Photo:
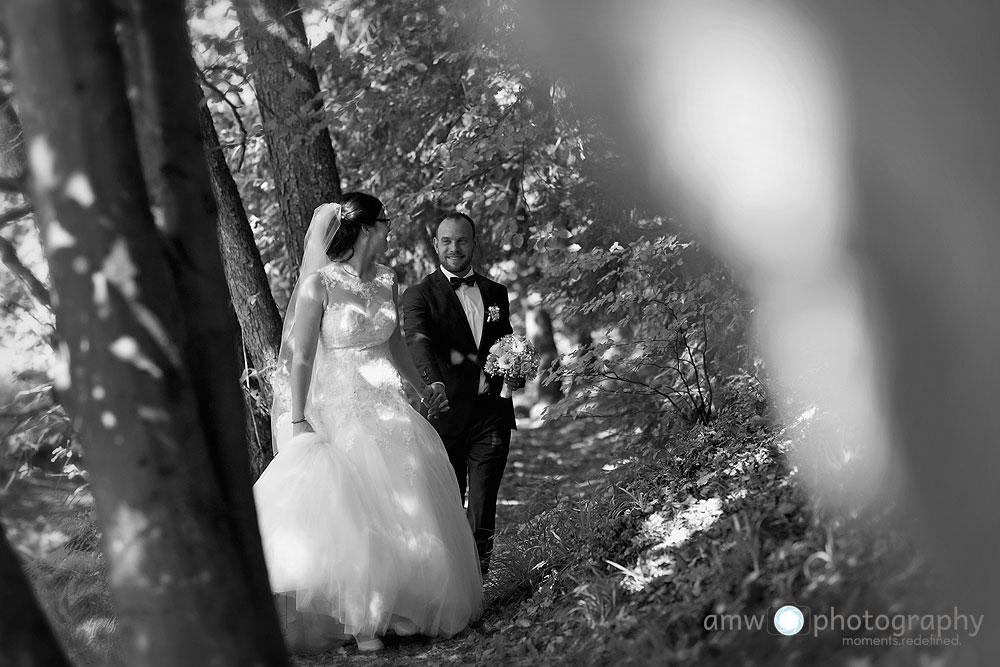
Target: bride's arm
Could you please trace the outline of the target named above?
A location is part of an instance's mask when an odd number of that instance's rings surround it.
[[[314,273],[304,279],[296,301],[295,320],[292,326],[291,336],[294,344],[290,373],[291,405],[291,416],[294,435],[311,429],[305,419],[304,413],[320,329],[320,325],[326,296],[326,292],[319,274]]]
[[[447,399],[444,394],[443,384],[428,385],[424,382],[397,323],[389,341],[390,351],[394,365],[402,378],[408,382],[419,394],[432,413],[447,409]],[[393,300],[398,309],[398,286],[393,282]]]

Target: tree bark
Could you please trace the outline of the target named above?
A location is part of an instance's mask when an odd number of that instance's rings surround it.
[[[202,103],[199,114],[212,188],[219,210],[218,238],[226,278],[240,328],[242,347],[249,356],[250,368],[245,369],[248,397],[256,392],[260,402],[250,399],[245,403],[248,409],[247,432],[252,478],[256,480],[273,457],[269,409],[272,395],[270,373],[277,357],[281,337],[282,323],[236,184],[226,162],[209,109]]]
[[[0,524],[0,599],[3,603],[0,607],[0,626],[3,630],[3,639],[0,643],[0,664],[24,667],[70,667],[71,663],[62,649],[22,570],[19,560],[8,541]]]
[[[21,281],[28,293],[41,305],[47,309],[51,308],[49,293],[45,286],[20,260],[12,243],[5,238],[0,237],[0,262],[16,277]]]
[[[27,164],[20,121],[9,97],[0,90],[0,176],[17,180],[25,184],[26,163]],[[43,282],[26,266],[21,262],[13,244],[5,238],[0,237],[0,260],[12,274],[20,280],[28,293],[40,304],[46,308],[50,308],[49,292]],[[28,203],[7,210],[0,215],[0,229],[32,213],[32,206]]]
[[[558,363],[558,351],[555,344],[551,317],[548,311],[539,304],[533,304],[525,309],[525,324],[527,337],[538,352],[540,357],[540,361],[538,374],[540,379],[551,368]],[[557,381],[545,383],[540,380],[538,388],[538,403],[544,405],[551,405],[562,398],[561,382]]]
[[[243,339],[253,365],[258,370],[267,368],[274,363],[278,352],[282,326],[281,317],[270,291],[270,286],[235,182],[227,166],[209,110],[202,104],[200,115],[213,192],[219,207],[219,242],[222,252],[223,264],[235,308],[241,327]]]
[[[284,240],[291,266],[298,267],[302,257],[304,236],[314,209],[323,202],[339,201],[341,194],[340,179],[330,135],[322,121],[322,106],[317,75],[310,62],[310,51],[297,0],[235,0],[235,6],[242,30],[242,36],[251,67],[282,216]]]
[[[0,90],[0,176],[16,180],[24,177],[27,163],[19,118],[8,96]]]
[[[218,209],[218,238],[233,311],[242,332],[235,353],[239,368],[243,367],[245,343],[252,363],[251,371],[263,371],[273,365],[280,342],[281,322],[254,238],[233,178],[218,147],[218,138],[206,105],[201,101],[198,121],[204,140],[212,193]],[[143,94],[132,96],[131,101],[146,183],[154,204],[165,224],[178,212],[166,210],[166,204],[175,201],[167,187],[171,168],[166,159],[169,153],[163,120],[170,115],[157,107],[154,43],[147,35],[160,18],[158,9],[130,0],[119,0],[126,12],[118,37],[125,54],[129,82]],[[250,391],[244,391],[244,407],[248,416],[245,436],[249,453],[251,479],[256,480],[273,456],[270,444],[270,417],[260,404],[269,405],[271,392],[266,373],[249,372]],[[200,91],[192,79],[191,88],[200,96]]]
[[[162,138],[159,168],[163,189],[163,230],[172,249],[171,257],[178,291],[188,315],[188,337],[184,352],[202,414],[201,424],[207,437],[216,474],[235,518],[240,552],[267,651],[284,659],[284,646],[278,627],[258,530],[251,487],[244,426],[243,394],[236,384],[241,369],[232,350],[237,349],[233,313],[218,246],[218,211],[204,151],[205,139],[198,109],[203,103],[196,76],[183,1],[149,3],[144,0],[129,0],[130,15],[135,19],[148,73],[140,77],[147,82],[153,126]],[[251,233],[244,255],[259,271],[256,289],[271,297]],[[274,312],[270,325],[278,321]]]
[[[150,214],[114,30],[114,10],[109,0],[9,0],[3,8],[12,39],[12,61],[26,136],[31,147],[33,193],[50,268],[62,360],[68,372],[56,381],[86,448],[127,665],[224,664],[287,665],[269,590],[256,528],[242,433],[243,417],[233,350],[234,341],[213,225],[214,211],[196,113],[197,102],[182,3],[150,3],[149,38],[165,148],[162,167],[167,191],[162,237]]]

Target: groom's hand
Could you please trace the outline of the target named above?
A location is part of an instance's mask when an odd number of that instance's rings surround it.
[[[512,391],[520,389],[524,387],[526,383],[525,377],[505,377],[504,382],[510,389]]]
[[[428,418],[432,418],[436,417],[441,413],[449,409],[448,401],[445,390],[445,385],[441,382],[434,382],[426,389],[421,402],[428,407]]]

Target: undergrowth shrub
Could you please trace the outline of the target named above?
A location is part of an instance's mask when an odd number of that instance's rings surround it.
[[[649,435],[674,422],[685,425],[710,423],[721,404],[720,389],[725,377],[746,364],[750,355],[744,342],[747,307],[724,265],[704,255],[693,242],[674,236],[640,237],[624,246],[616,242],[608,248],[596,247],[585,251],[576,246],[552,251],[542,289],[562,320],[588,329],[592,342],[561,357],[557,368],[542,381],[561,380],[566,397],[548,408],[547,418],[573,417],[606,418],[615,428]]]
[[[710,424],[675,430],[667,440],[621,437],[605,479],[587,497],[554,499],[506,538],[510,552],[531,556],[515,594],[497,597],[508,606],[498,610],[492,627],[505,637],[491,649],[509,664],[610,665],[755,665],[870,664],[871,656],[888,665],[928,664],[941,649],[912,647],[865,649],[841,643],[851,633],[831,632],[795,641],[759,630],[725,631],[705,627],[710,614],[766,615],[771,606],[791,602],[820,611],[834,607],[846,614],[934,609],[925,564],[909,538],[884,514],[841,513],[819,506],[786,456],[797,444],[795,427],[773,422],[769,399],[753,374],[733,374],[723,388],[738,395]]]

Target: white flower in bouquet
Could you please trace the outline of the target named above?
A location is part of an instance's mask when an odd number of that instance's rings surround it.
[[[485,372],[494,377],[502,377],[508,380],[522,381],[536,374],[540,359],[538,353],[525,337],[515,334],[510,334],[498,340],[491,348],[484,368]],[[505,383],[500,396],[507,398],[511,395],[510,387]]]

